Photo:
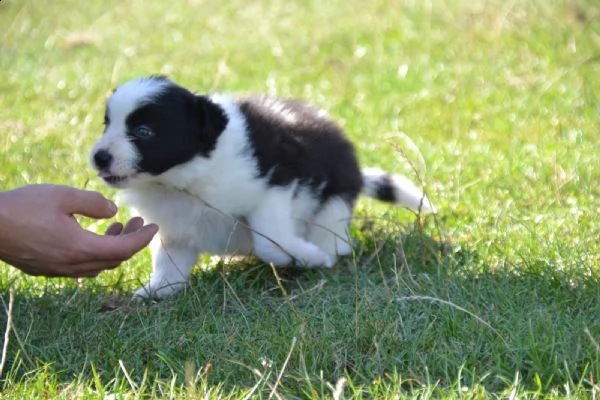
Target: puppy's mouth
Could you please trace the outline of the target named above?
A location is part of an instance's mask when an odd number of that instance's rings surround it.
[[[104,171],[98,172],[98,176],[102,178],[108,185],[118,187],[122,186],[128,179],[130,177],[126,176],[121,176],[113,175],[108,172]]]

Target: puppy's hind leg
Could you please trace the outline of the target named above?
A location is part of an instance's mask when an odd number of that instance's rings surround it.
[[[252,230],[255,254],[264,261],[279,265],[286,265],[294,261],[299,265],[312,267],[319,266],[331,267],[333,262],[329,255],[324,252],[314,244],[307,241],[297,235],[294,221],[292,217],[291,202],[293,189],[274,189],[269,192],[253,212],[246,218]]]
[[[348,234],[348,230],[352,216],[352,207],[345,201],[338,197],[333,197],[324,204],[320,211],[316,214],[313,224],[309,225],[307,236],[307,240],[315,244],[322,250],[333,257],[347,255],[351,253],[351,240]]]
[[[151,243],[150,247],[152,255],[153,271],[149,283],[136,291],[133,298],[151,298],[160,299],[176,293],[185,288],[192,269],[197,260],[197,252],[193,249],[181,246],[173,245],[169,245],[165,246],[160,237],[156,237]]]

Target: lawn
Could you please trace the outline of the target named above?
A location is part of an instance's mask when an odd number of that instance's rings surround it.
[[[361,163],[405,174],[424,185],[440,213],[424,218],[368,200],[361,200],[351,229],[357,240],[354,253],[329,270],[277,270],[256,260],[223,260],[201,257],[187,292],[157,303],[130,302],[130,293],[148,278],[151,269],[148,251],[143,251],[117,269],[87,280],[33,278],[0,264],[0,336],[4,339],[12,297],[12,323],[0,386],[0,398],[278,398],[599,398],[600,374],[600,6],[595,0],[370,0],[218,1],[214,0],[146,1],[5,0],[0,3],[0,180],[2,190],[38,182],[59,183],[99,191],[111,199],[118,194],[101,183],[87,162],[90,148],[102,131],[104,101],[118,83],[140,75],[161,73],[198,92],[265,92],[309,100],[329,111],[356,144]],[[81,219],[88,228],[100,232],[109,222]],[[122,207],[117,219],[125,220],[129,213]]]

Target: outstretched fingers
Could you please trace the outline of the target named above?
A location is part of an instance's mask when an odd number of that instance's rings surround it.
[[[138,226],[139,222],[129,222],[118,235],[101,235],[91,234],[88,244],[89,248],[95,255],[96,260],[124,260],[129,258],[146,246],[147,246],[154,236],[158,231],[157,225],[153,224]]]
[[[105,232],[105,235],[112,236],[116,236],[121,234],[125,234],[135,232],[142,228],[144,225],[144,220],[140,217],[134,217],[127,222],[124,227],[122,223],[118,222],[111,224]]]

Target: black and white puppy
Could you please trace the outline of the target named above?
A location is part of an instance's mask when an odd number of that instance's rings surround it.
[[[422,212],[433,212],[434,208],[421,191],[405,177],[388,174],[378,169],[360,169],[352,145],[325,112],[305,103],[262,95],[237,98],[219,94],[208,96],[197,95],[163,77],[151,76],[126,82],[117,88],[107,102],[104,133],[92,150],[91,163],[108,185],[122,189],[121,198],[147,221],[157,223],[161,231],[150,245],[154,269],[149,283],[136,292],[136,296],[161,298],[183,289],[200,252],[221,255],[255,255],[264,261],[276,265],[294,264],[309,267],[332,267],[338,255],[348,255],[351,251],[348,229],[356,200],[360,193]]]

